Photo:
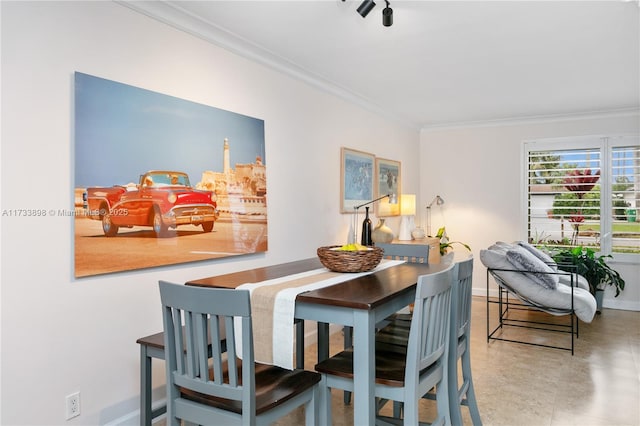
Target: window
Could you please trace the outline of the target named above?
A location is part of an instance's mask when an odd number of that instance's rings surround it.
[[[524,146],[527,175],[525,185],[528,239],[531,243],[557,247],[588,246],[605,254],[612,254],[617,258],[640,255],[640,218],[638,214],[640,207],[640,145],[638,136],[620,136],[616,137],[586,137],[566,139],[548,139],[525,142]]]

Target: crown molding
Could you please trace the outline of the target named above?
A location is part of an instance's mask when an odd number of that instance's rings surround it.
[[[477,121],[426,125],[420,129],[424,132],[470,128],[491,127],[500,127],[520,125],[545,124],[557,122],[562,122],[580,120],[587,120],[636,116],[640,119],[640,107],[626,108],[598,111],[576,113],[568,114],[546,115],[523,117],[516,117],[492,120]]]
[[[344,87],[294,63],[250,41],[211,22],[205,20],[181,8],[178,2],[154,1],[114,0],[114,2],[182,31],[216,45],[233,53],[292,77],[318,89],[361,107],[369,111],[409,127],[419,130],[421,125],[396,114]]]
[[[302,67],[274,53],[255,43],[225,29],[214,23],[205,20],[180,7],[180,2],[160,0],[150,1],[122,0],[114,0],[114,2],[177,29],[209,42],[235,54],[282,73],[364,109],[405,126],[425,132],[468,128],[495,127],[560,122],[575,120],[593,119],[632,116],[640,116],[640,107],[636,107],[566,114],[516,117],[507,117],[500,119],[442,123],[430,125],[416,122],[395,113],[349,89],[325,78],[310,70]]]

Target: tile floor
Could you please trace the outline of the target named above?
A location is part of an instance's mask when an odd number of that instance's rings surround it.
[[[605,309],[590,324],[580,323],[580,338],[576,340],[574,357],[566,351],[499,341],[486,342],[486,305],[484,297],[474,297],[472,311],[472,370],[479,408],[484,426],[640,426],[640,312]],[[353,425],[352,406],[344,406],[341,392],[333,391],[333,424],[337,426]],[[532,330],[509,330],[509,332],[532,337],[539,343],[569,344],[569,336],[551,333]],[[277,426],[304,425],[303,411],[299,410],[276,422]],[[435,401],[423,400],[421,404],[421,420],[429,421],[435,409]],[[310,345],[306,353],[306,367],[312,370],[316,357],[315,345]],[[341,332],[332,336],[332,349],[338,350],[342,344]],[[462,412],[465,425],[472,425],[468,411],[464,406]]]

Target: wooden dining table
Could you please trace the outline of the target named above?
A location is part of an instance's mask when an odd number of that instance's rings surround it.
[[[326,287],[301,293],[295,298],[295,318],[316,321],[318,325],[318,362],[329,357],[329,324],[336,324],[353,327],[354,365],[354,391],[353,396],[355,425],[370,425],[375,423],[375,327],[376,323],[413,302],[415,295],[415,288],[419,276],[438,272],[445,268],[446,264],[401,263],[366,275],[357,276],[351,279]],[[235,288],[243,284],[259,282],[301,273],[324,267],[316,257],[302,260],[188,281],[186,285],[206,287]],[[326,414],[321,412],[321,424],[330,424],[329,420],[322,417]]]

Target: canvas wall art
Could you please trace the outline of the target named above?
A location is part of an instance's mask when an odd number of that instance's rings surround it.
[[[74,189],[75,193],[74,242],[75,276],[82,277],[263,252],[267,250],[267,193],[264,121],[259,119],[78,72],[74,76]]]

